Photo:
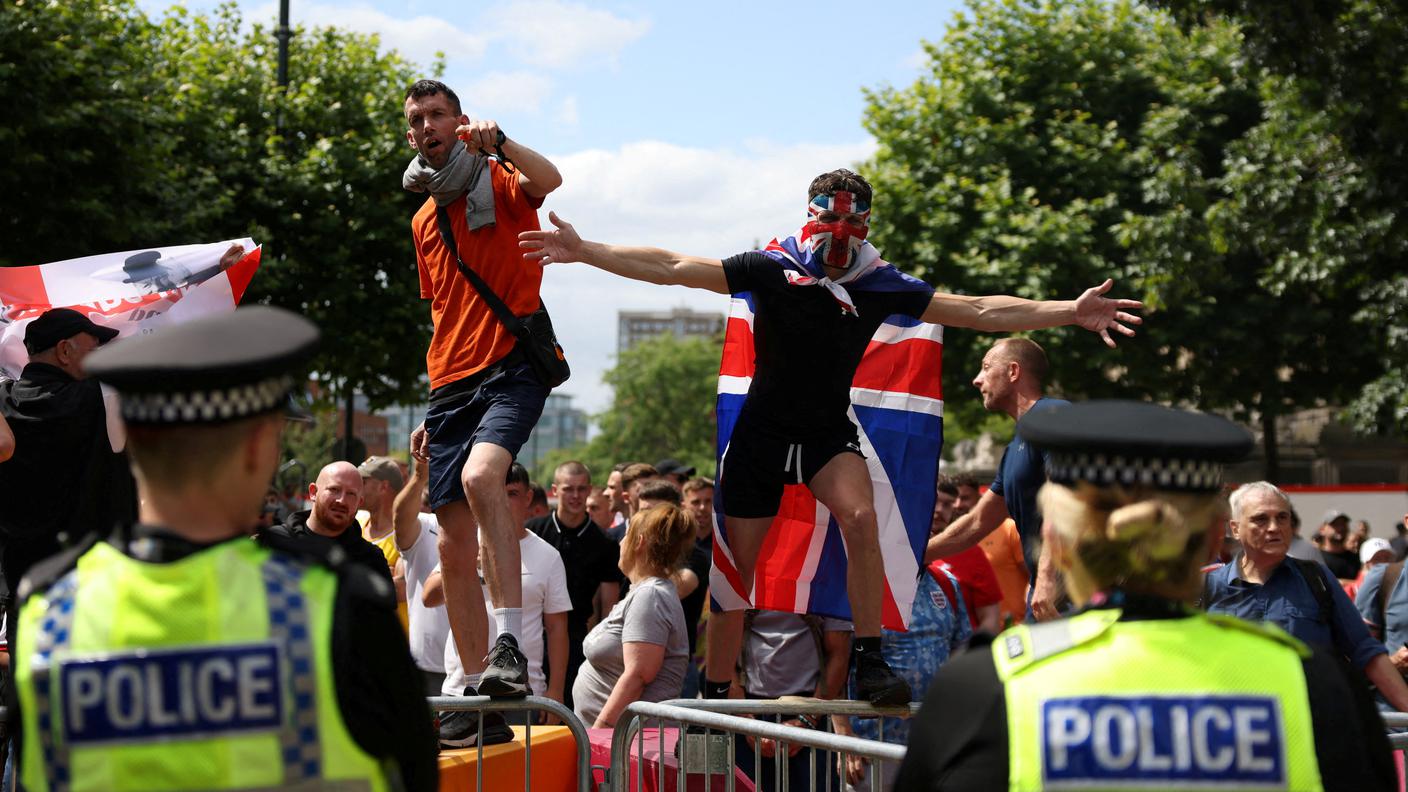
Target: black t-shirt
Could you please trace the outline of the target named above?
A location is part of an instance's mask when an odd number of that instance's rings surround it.
[[[827,289],[819,285],[791,285],[780,262],[752,250],[722,261],[730,293],[749,292],[753,293],[755,371],[741,419],[759,425],[751,416],[766,416],[765,426],[790,435],[812,435],[847,421],[851,383],[862,356],[877,329],[892,314],[920,318],[932,299],[933,289],[919,286],[913,291],[865,291],[846,285],[859,316],[846,314]]]
[[[1336,578],[1348,580],[1355,579],[1358,575],[1361,565],[1358,554],[1348,550],[1336,552],[1322,550],[1321,554],[1325,564],[1332,572]]]
[[[994,665],[990,646],[993,636],[976,635],[969,649],[949,662],[937,673],[913,722],[907,753],[893,790],[900,792],[993,789],[1008,789],[1009,751],[1005,692]],[[1303,662],[1318,763],[1325,791],[1397,790],[1392,759],[1380,716],[1370,696],[1367,680],[1340,657],[1312,646],[1313,655]]]
[[[576,645],[587,633],[587,623],[593,613],[593,599],[601,583],[620,582],[619,546],[610,539],[588,518],[579,526],[561,526],[554,511],[547,516],[528,521],[527,528],[557,549],[563,559],[572,609],[568,615],[569,640]]]
[[[696,647],[697,630],[707,596],[711,563],[712,541],[699,539],[691,549],[685,566],[697,576],[699,583],[697,588],[682,600],[690,655],[694,654]]]
[[[269,545],[268,536],[281,536],[296,547],[309,548],[309,552],[321,555],[326,554],[328,547],[337,547],[344,551],[350,561],[363,565],[389,582],[394,580],[385,556],[377,546],[367,541],[362,535],[360,524],[354,519],[346,529],[336,537],[329,537],[313,532],[306,524],[311,511],[305,510],[290,514],[284,523],[260,531],[257,536],[262,545]]]
[[[305,562],[329,565],[338,576],[331,634],[331,659],[337,706],[354,742],[371,756],[395,762],[403,789],[421,791],[438,789],[437,747],[432,715],[425,699],[420,676],[409,653],[406,637],[395,611],[394,588],[360,564],[328,555],[333,543],[312,544],[289,539],[285,533],[267,536],[263,543],[275,552],[294,556]],[[150,563],[172,563],[219,544],[197,544],[150,525],[120,529],[111,544],[124,553]],[[66,573],[89,544],[39,564],[30,580],[40,592]],[[225,541],[250,541],[243,535]],[[21,723],[14,708],[11,723]]]

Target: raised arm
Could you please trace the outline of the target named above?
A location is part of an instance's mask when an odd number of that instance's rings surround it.
[[[989,489],[981,497],[977,505],[969,512],[928,540],[923,560],[926,565],[934,561],[963,551],[975,545],[998,527],[1009,516],[1004,500]]]
[[[582,262],[624,277],[656,284],[686,286],[725,294],[729,291],[721,260],[686,255],[658,248],[617,246],[583,240],[573,226],[550,212],[549,219],[556,226],[555,230],[526,231],[519,234],[519,246],[525,250],[524,258],[544,264]]]
[[[397,549],[402,552],[414,546],[421,536],[422,528],[419,518],[419,511],[423,492],[427,483],[427,462],[421,460],[412,454],[411,462],[412,474],[410,479],[394,499],[393,512],[393,530]]]
[[[1130,325],[1142,325],[1142,318],[1127,311],[1143,309],[1143,303],[1133,300],[1107,298],[1103,296],[1114,284],[1108,278],[1103,284],[1087,289],[1077,300],[1039,301],[1004,295],[982,296],[965,296],[936,292],[922,317],[924,321],[955,327],[964,327],[987,332],[1008,332],[1034,330],[1069,325],[1077,325],[1098,334],[1107,346],[1114,347],[1115,343],[1108,331],[1112,329],[1129,337],[1136,333]]]
[[[557,168],[542,155],[510,138],[505,137],[502,147],[504,155],[512,161],[518,172],[519,182],[524,192],[536,198],[542,198],[562,185],[562,178]],[[456,130],[456,134],[470,150],[492,153],[500,130],[496,122],[492,120],[479,120],[460,125]]]

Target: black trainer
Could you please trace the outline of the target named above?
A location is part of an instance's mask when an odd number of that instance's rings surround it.
[[[479,744],[481,718],[483,723],[482,730],[482,745],[489,746],[509,742],[515,738],[513,732],[500,712],[450,711],[442,714],[440,720],[439,743],[442,748],[461,748],[474,747]]]
[[[878,653],[853,654],[855,661],[855,682],[857,699],[865,701],[877,706],[902,706],[911,703],[911,690],[907,682],[897,676]]]
[[[486,658],[486,669],[482,672],[478,688],[479,694],[494,697],[524,697],[530,693],[526,657],[520,650],[513,636],[504,632],[498,638]]]
[[[480,744],[482,718],[482,746],[488,746],[509,742],[514,739],[514,734],[501,713],[458,710],[442,712],[439,719],[439,743],[442,748],[459,748],[474,747]],[[480,694],[472,687],[467,687],[463,692],[464,697],[472,697]]]

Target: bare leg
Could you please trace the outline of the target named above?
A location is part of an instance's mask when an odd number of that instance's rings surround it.
[[[720,683],[732,679],[743,641],[744,610],[711,613],[706,634],[708,655],[704,679]],[[752,593],[756,563],[768,528],[774,518],[739,518],[725,517],[729,548],[749,597]]]
[[[878,539],[878,526],[873,503],[873,487],[865,460],[857,454],[841,453],[827,462],[809,484],[814,495],[836,518],[846,543],[848,561],[847,584],[856,639],[852,644],[855,663],[855,691],[857,698],[879,705],[898,706],[911,700],[911,689],[907,683],[894,674],[881,654],[882,588],[884,584],[884,567]]]
[[[475,564],[478,548],[476,525],[468,503],[461,501],[448,504],[435,510],[441,529],[438,543],[448,619],[451,627],[451,635],[466,673],[471,675],[483,672],[487,643],[487,614]]]
[[[505,448],[489,443],[480,443],[473,446],[462,472],[462,483],[478,523],[486,548],[486,563],[485,576],[495,608],[522,608],[522,601],[519,526],[514,525],[507,500],[505,480],[513,458]]]
[[[881,635],[882,598],[881,587],[885,578],[878,538],[878,527],[873,502],[873,487],[865,460],[857,454],[841,453],[831,459],[813,478],[809,486],[816,498],[831,511],[836,518],[845,541],[848,561],[847,586],[855,633],[858,638],[877,637]]]

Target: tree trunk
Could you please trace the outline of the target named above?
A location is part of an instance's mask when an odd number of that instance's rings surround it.
[[[1263,433],[1264,463],[1264,479],[1276,484],[1280,476],[1279,450],[1277,441],[1276,424],[1276,415],[1266,408],[1264,403],[1261,415],[1261,426]]]
[[[345,395],[345,412],[344,435],[342,447],[342,456],[344,460],[357,464],[360,460],[352,460],[352,443],[354,432],[355,389],[349,386]]]

